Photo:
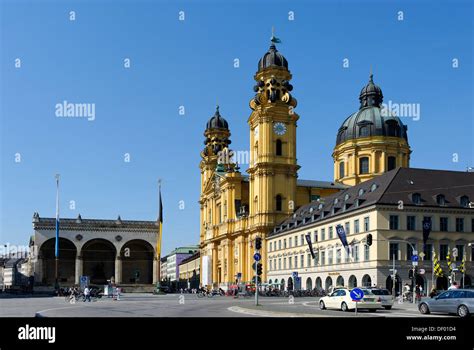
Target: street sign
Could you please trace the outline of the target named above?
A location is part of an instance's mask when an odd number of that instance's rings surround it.
[[[299,277],[298,276],[298,271],[297,273],[296,271],[292,273],[293,278]]]
[[[361,300],[364,296],[364,292],[359,288],[355,288],[351,290],[350,295],[352,299],[352,300],[357,301]]]
[[[418,261],[412,261],[412,266],[418,266]]]
[[[254,256],[253,255],[255,261],[260,261],[261,259],[261,255],[259,253],[255,253]]]
[[[411,259],[413,263],[414,262],[418,262],[419,260],[419,256],[417,255],[413,255]]]
[[[422,252],[418,254],[420,256],[418,257],[424,258],[425,256],[425,254],[426,253]]]
[[[242,273],[238,272],[240,273],[237,273],[237,278],[239,278],[239,280],[242,276]]]
[[[425,272],[425,269],[419,269],[419,274],[425,274],[426,270]]]

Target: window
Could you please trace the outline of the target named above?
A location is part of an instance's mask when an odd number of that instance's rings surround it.
[[[426,244],[424,247],[424,251],[423,251],[425,255],[424,258],[424,260],[430,261],[432,260],[432,256],[433,246],[432,244]]]
[[[416,230],[416,216],[407,216],[407,230]]]
[[[387,160],[387,171],[388,171],[392,170],[396,168],[396,157],[390,156],[389,156]]]
[[[282,267],[281,262],[281,258],[279,258],[278,261],[278,268],[280,271]]]
[[[296,236],[295,235],[294,240],[295,246],[298,246],[298,237]]]
[[[345,262],[348,263],[350,262],[350,258],[349,249],[345,249]]]
[[[283,244],[285,250],[287,247],[287,241],[285,238],[283,242],[285,242]]]
[[[314,232],[314,241],[315,243],[318,242],[318,232],[316,229]]]
[[[359,262],[359,245],[355,245],[353,249],[353,254],[354,260],[355,262]]]
[[[364,220],[364,230],[365,232],[370,231],[369,218],[370,217],[365,217]]]
[[[440,217],[440,226],[439,230],[444,232],[448,231],[448,217]]]
[[[447,244],[441,244],[440,247],[440,260],[445,261],[447,256],[448,250],[449,248]]]
[[[301,234],[300,239],[301,245],[304,245],[305,243],[305,241],[304,234]]]
[[[359,219],[356,219],[354,222],[354,233],[356,234],[360,232],[359,223]]]
[[[322,253],[321,251],[321,265],[325,265],[326,261],[326,255],[324,250]]]
[[[389,120],[386,122],[387,126],[387,136],[399,137],[399,129],[398,124],[395,120],[391,119],[393,120]]]
[[[321,240],[324,241],[325,239],[325,229],[323,229],[325,228],[321,229]]]
[[[276,156],[282,156],[282,141],[279,139],[277,139],[276,144]]]
[[[337,249],[336,252],[336,264],[340,264],[341,262],[341,249]]]
[[[369,136],[369,127],[366,125],[362,126],[360,126],[359,129],[359,136],[361,137],[365,137]]]
[[[297,256],[295,256],[294,261],[295,269],[298,268],[298,263]]]
[[[456,246],[458,253],[457,258],[456,256],[456,261],[462,261],[462,260],[464,256],[464,245],[456,245]]]
[[[460,199],[460,205],[463,207],[468,207],[469,205],[469,197],[467,196],[462,196]]]
[[[289,264],[289,268],[292,269],[293,268],[292,263],[292,257],[289,257],[288,260]]]
[[[421,195],[419,193],[415,193],[413,194],[412,195],[412,202],[415,204],[421,204]]]
[[[345,225],[345,231],[346,235],[349,235],[350,233],[350,224],[349,222],[345,222],[344,227]]]
[[[301,255],[300,258],[300,267],[303,268],[304,268],[304,255]]]
[[[464,232],[464,218],[456,218],[456,232]]]
[[[319,251],[315,252],[315,257],[314,262],[315,266],[318,265],[319,261]]]
[[[444,206],[446,204],[445,197],[444,195],[440,194],[436,196],[436,201],[438,205]]]
[[[369,172],[369,158],[367,157],[363,157],[359,159],[359,170],[360,174],[368,174]]]
[[[333,228],[331,225],[329,228],[329,239],[332,239],[333,237]]]
[[[307,257],[307,267],[311,267],[311,264],[312,258],[311,254],[308,254]]]
[[[399,260],[399,247],[398,243],[390,243],[389,248],[389,256],[390,260]]]
[[[282,196],[278,194],[276,197],[276,211],[282,211]]]
[[[407,243],[407,259],[405,260],[410,261],[411,261],[413,254],[413,252],[412,245]]]
[[[345,176],[344,167],[344,162],[340,162],[339,165],[339,177],[342,178]]]
[[[392,230],[398,230],[399,228],[399,219],[398,215],[390,215],[389,224],[389,229]]]
[[[332,265],[333,263],[333,249],[330,249],[328,253],[328,265]]]
[[[289,237],[289,246],[291,249],[292,245],[292,237]]]
[[[370,259],[370,246],[366,245],[364,245],[364,259],[365,261],[369,261]]]
[[[471,220],[471,232],[474,232],[474,218],[472,219]]]
[[[278,241],[279,250],[281,250],[281,240]]]

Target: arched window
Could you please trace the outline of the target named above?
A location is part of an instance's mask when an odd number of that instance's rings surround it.
[[[345,176],[345,171],[344,162],[340,162],[339,165],[339,177],[342,178]]]
[[[369,158],[367,157],[363,157],[359,159],[359,170],[360,174],[368,174],[369,172]]]
[[[396,168],[396,157],[392,156],[389,156],[387,162],[387,170],[389,171]]]
[[[276,197],[276,211],[282,211],[282,197],[279,193]]]
[[[469,199],[469,197],[464,195],[460,199],[460,205],[463,207],[468,207],[470,202]]]
[[[277,139],[276,144],[276,156],[281,156],[283,155],[282,148],[282,141],[279,139]]]

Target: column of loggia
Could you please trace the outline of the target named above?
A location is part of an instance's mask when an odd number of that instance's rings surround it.
[[[83,274],[83,262],[82,255],[81,257],[78,253],[76,256],[75,263],[75,284],[78,285],[80,284],[80,278]]]

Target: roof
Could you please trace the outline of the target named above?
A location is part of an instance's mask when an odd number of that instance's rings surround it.
[[[176,254],[194,254],[196,250],[199,250],[199,246],[195,245],[197,246],[192,246],[178,247],[173,250],[168,256]]]
[[[180,264],[181,265],[189,262],[200,258],[200,253],[198,250],[197,252],[190,256],[182,260]]]
[[[12,258],[7,260],[6,259],[4,266],[6,268],[11,268],[17,266],[17,265],[22,263],[26,260],[22,258]]]
[[[389,205],[398,206],[401,199],[406,207],[435,207],[467,209],[474,211],[474,207],[470,209],[463,200],[474,201],[474,173],[453,171],[409,168],[397,168],[367,181],[301,207],[291,216],[275,227],[270,236],[283,232],[306,226],[314,222],[327,220],[349,212],[356,211],[374,205]],[[414,194],[419,194],[421,199],[419,203],[415,200]],[[440,204],[438,196],[444,196],[444,204]]]
[[[287,69],[288,69],[288,62],[286,58],[277,50],[275,45],[272,43],[269,49],[259,61],[258,64],[258,71],[260,71],[270,67],[281,67]]]
[[[60,218],[60,226],[62,230],[80,231],[89,230],[100,231],[141,231],[156,230],[158,225],[157,221],[146,221],[122,220],[119,216],[116,220],[94,219],[84,219],[79,215],[77,219],[67,218]],[[55,230],[56,218],[43,218],[39,217],[39,214],[35,213],[33,217],[33,226],[35,230]]]
[[[324,188],[346,189],[349,186],[335,182],[327,181],[315,180],[311,180],[297,179],[297,186],[303,187]],[[247,182],[249,181],[249,176],[247,175],[242,175],[243,180]]]

